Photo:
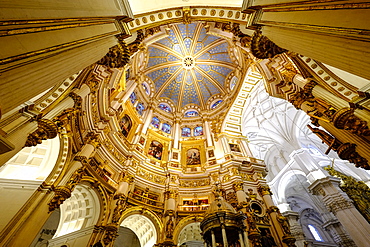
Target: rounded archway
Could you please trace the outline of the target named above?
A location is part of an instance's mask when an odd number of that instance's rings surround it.
[[[150,219],[145,216],[136,214],[129,216],[122,221],[121,226],[125,227],[133,231],[139,239],[141,247],[151,247],[156,243],[157,239],[157,232],[155,227],[153,223]]]
[[[202,237],[201,235],[200,222],[195,222],[187,225],[182,229],[178,237],[178,242],[180,246],[185,246],[200,247],[204,246]]]

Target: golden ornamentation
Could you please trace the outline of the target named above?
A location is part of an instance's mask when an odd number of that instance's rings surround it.
[[[180,179],[180,187],[184,187],[191,188],[200,187],[209,186],[210,184],[210,179],[208,178],[204,178],[206,179],[189,180],[184,180]]]
[[[150,15],[150,19],[151,21],[155,21],[155,16],[154,15]]]
[[[126,210],[127,206],[127,199],[125,196],[121,195],[117,195],[113,198],[116,199],[116,205],[113,211],[113,213],[112,217],[111,222],[116,224],[119,225],[119,222],[122,215],[125,210]]]
[[[105,245],[107,245],[114,241],[115,239],[118,235],[118,228],[120,227],[113,223],[106,226],[105,227],[105,235],[103,239],[104,246]]]
[[[268,195],[272,195],[272,193],[269,186],[267,185],[261,185],[258,187],[258,191],[261,196]]]
[[[357,181],[352,177],[344,174],[337,171],[332,167],[325,167],[324,169],[328,171],[330,175],[341,178],[342,182],[340,185],[341,190],[345,192],[354,203],[355,206],[368,222],[370,223],[370,214],[369,210],[370,206],[370,188],[362,181]]]
[[[104,65],[110,68],[121,68],[125,66],[130,60],[130,52],[125,42],[124,41],[125,35],[117,35],[116,37],[118,41],[118,44],[110,48],[108,53],[100,60],[96,64],[103,65]]]
[[[159,184],[163,184],[164,185],[166,181],[166,177],[164,176],[155,174],[150,172],[146,169],[144,169],[141,167],[139,167],[137,171],[137,175],[144,178],[148,180]]]
[[[201,12],[202,15],[206,15],[207,14],[207,10],[206,9],[202,9]]]
[[[37,144],[41,144],[43,140],[52,139],[56,137],[58,133],[58,127],[53,121],[46,119],[39,119],[38,122],[38,127],[35,131],[28,135],[27,140],[24,146],[29,147],[36,146]]]
[[[184,7],[183,10],[183,23],[186,24],[190,24],[191,22],[191,15],[190,8],[188,7]]]
[[[177,10],[176,9],[175,14],[177,17],[181,16],[181,11]]]
[[[170,190],[166,190],[164,193],[165,200],[172,199],[176,199],[178,195],[178,191],[177,190],[169,189]]]
[[[216,10],[212,9],[210,12],[210,15],[213,16],[216,14]]]
[[[172,17],[172,12],[167,12],[167,17],[170,18]]]
[[[256,180],[253,178],[253,174],[243,173],[240,174],[243,180],[250,181],[254,182]]]
[[[132,175],[128,174],[127,174],[123,177],[122,181],[125,182],[129,183],[130,184],[134,181],[134,177]]]
[[[244,183],[242,181],[238,181],[233,183],[233,188],[235,192],[238,191],[243,191],[243,187]]]
[[[164,17],[162,13],[159,13],[158,16],[159,19],[163,19],[163,17]]]
[[[261,31],[257,30],[252,37],[251,44],[251,51],[253,55],[257,58],[262,59],[272,58],[277,55],[285,52],[288,50],[279,47],[265,36],[263,36]]]
[[[356,116],[354,114],[354,110],[350,108],[343,108],[339,110],[338,110],[334,116],[333,117],[333,123],[336,128],[341,129],[349,130],[350,132],[360,136],[368,136],[370,135],[370,131],[367,125],[367,122],[362,120]]]
[[[307,125],[311,130],[314,133],[325,143],[329,146],[325,154],[329,153],[331,149],[337,152],[339,157],[342,159],[348,160],[349,162],[354,163],[356,167],[361,167],[367,170],[370,170],[370,167],[368,163],[367,159],[366,159],[356,152],[356,144],[346,143],[343,144],[342,142],[333,137],[325,131],[318,128],[314,128],[309,125]]]
[[[71,190],[69,187],[65,186],[59,186],[54,189],[55,194],[54,195],[54,196],[48,204],[49,206],[49,213],[60,207],[60,206],[66,199],[70,198],[71,194]]]
[[[192,12],[193,15],[198,15],[198,10],[197,9],[193,9]]]
[[[148,22],[146,17],[143,17],[142,20],[144,24]]]

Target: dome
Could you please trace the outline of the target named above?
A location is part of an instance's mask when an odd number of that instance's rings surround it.
[[[150,84],[154,90],[154,97],[158,100],[168,99],[175,107],[178,111],[187,105],[191,104],[197,106],[202,110],[211,108],[210,104],[216,102],[209,102],[211,97],[217,95],[221,98],[229,93],[230,81],[235,79],[235,71],[239,63],[232,43],[213,32],[206,31],[210,27],[202,23],[197,22],[189,24],[174,24],[162,29],[163,34],[158,36],[156,41],[151,43],[147,44],[147,61],[146,66],[142,71],[148,84]]]
[[[223,212],[236,213],[236,210],[232,207],[233,206],[222,198],[224,197],[219,197],[219,198],[212,202],[207,210],[205,215],[208,215],[213,214],[219,212]]]

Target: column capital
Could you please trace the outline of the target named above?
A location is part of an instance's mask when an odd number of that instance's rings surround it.
[[[243,187],[244,183],[243,181],[237,181],[233,183],[233,188],[235,192],[238,191],[243,191]]]
[[[40,143],[44,140],[51,139],[56,137],[58,133],[58,127],[53,121],[46,119],[40,119],[36,122],[38,122],[38,127],[35,131],[28,135],[27,142],[26,140],[25,147],[28,147],[35,146]]]
[[[258,191],[259,193],[262,197],[266,195],[272,195],[272,193],[269,186],[267,185],[261,185],[258,187]]]

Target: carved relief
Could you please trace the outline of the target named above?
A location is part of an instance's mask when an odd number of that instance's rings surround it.
[[[103,65],[104,65],[110,68],[121,68],[123,67],[129,62],[130,58],[130,52],[125,42],[124,41],[125,36],[121,35],[117,35],[118,43],[118,44],[110,48],[108,53],[100,60],[96,64]]]
[[[308,124],[308,128],[309,128],[325,143],[329,146],[328,150],[324,153],[327,154],[329,153],[331,149],[337,152],[340,158],[343,159],[350,161],[350,162],[355,164],[356,167],[361,167],[369,171],[370,167],[367,160],[359,154],[356,151],[356,144],[347,143],[343,143],[338,140],[334,137],[333,137],[325,131],[318,128],[314,128],[309,125]]]
[[[39,120],[38,121],[38,126],[37,130],[30,134],[28,136],[25,146],[26,147],[36,146],[37,144],[41,144],[43,140],[51,139],[56,137],[58,133],[58,128],[56,124],[52,121],[47,119],[41,119]]]
[[[341,129],[349,130],[352,133],[356,134],[360,136],[368,136],[370,135],[370,131],[367,125],[367,122],[362,120],[356,116],[354,114],[354,110],[350,108],[343,108],[336,113],[333,118],[333,123],[336,128]]]
[[[258,31],[256,31],[252,37],[251,44],[251,51],[253,55],[257,58],[262,59],[272,58],[277,55],[285,52],[288,51],[278,46],[273,42],[267,38],[268,37],[262,35],[262,33],[259,29]]]

